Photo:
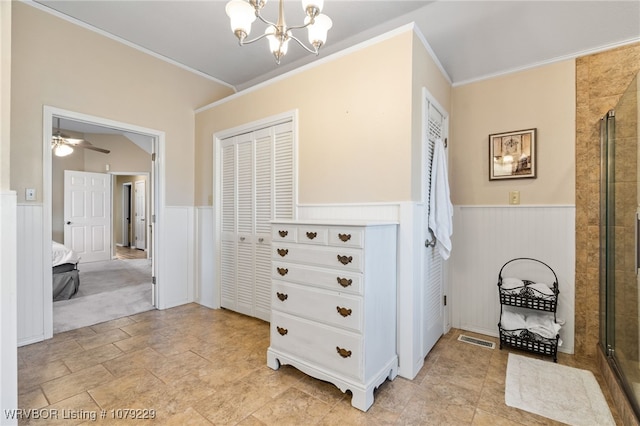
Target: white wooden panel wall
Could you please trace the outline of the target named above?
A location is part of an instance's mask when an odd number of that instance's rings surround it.
[[[219,294],[215,290],[215,263],[210,260],[215,258],[215,242],[214,211],[212,207],[208,206],[201,206],[196,209],[196,230],[195,235],[197,251],[196,252],[196,289],[195,300],[202,305],[211,308],[220,308]]]
[[[42,238],[43,232],[43,205],[18,205],[16,210],[17,236],[17,310],[18,342],[20,346],[40,341],[45,339],[45,327],[44,323],[45,311],[52,308],[51,293],[47,301],[49,306],[45,306],[45,297],[43,278],[44,274],[42,262],[43,244]]]
[[[5,410],[14,410],[18,408],[17,385],[17,338],[16,323],[17,319],[16,298],[16,262],[17,258],[16,247],[16,192],[0,192],[0,340],[0,412],[2,416],[0,423],[8,425],[15,425],[18,421],[6,419]]]
[[[164,309],[173,307],[194,301],[195,273],[195,244],[193,236],[195,228],[194,207],[170,206],[164,208],[164,216],[160,225],[162,252],[160,253],[161,257],[158,262],[158,275],[162,280],[159,297],[159,308]]]
[[[557,274],[560,293],[557,318],[567,320],[560,333],[564,343],[558,350],[569,353],[574,353],[574,338],[575,252],[575,206],[456,206],[454,212],[453,248],[449,266],[452,321],[452,326],[493,336],[498,336],[497,326],[500,309],[497,286],[498,273],[504,263],[515,257],[531,257],[547,263]]]

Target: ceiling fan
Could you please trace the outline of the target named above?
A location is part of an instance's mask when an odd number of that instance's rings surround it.
[[[55,132],[52,136],[52,148],[55,155],[61,157],[71,154],[76,147],[92,150],[102,153],[109,154],[110,150],[105,149],[94,146],[87,140],[69,137],[60,132],[60,118],[56,116],[57,120],[57,127]]]

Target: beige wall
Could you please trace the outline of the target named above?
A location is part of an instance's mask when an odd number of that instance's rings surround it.
[[[575,61],[570,60],[453,88],[449,153],[452,203],[458,205],[508,205],[508,191],[519,190],[522,204],[575,204],[575,198]],[[499,181],[489,181],[488,134],[537,128],[537,179],[518,179]]]
[[[11,30],[12,2],[1,1],[0,4],[0,193],[10,189],[10,127],[9,125],[11,116],[10,111],[11,87]]]
[[[71,155],[64,157],[52,156],[52,239],[63,244],[64,234],[64,170],[70,170],[100,173],[106,173],[106,164],[109,164],[111,173],[151,173],[151,160],[150,155],[122,135],[98,134],[74,134],[68,131],[63,132],[70,136],[84,138],[89,141],[95,146],[110,150],[109,154],[99,153],[91,150],[75,149]],[[114,203],[117,198],[114,187]],[[113,234],[118,237],[117,242],[121,234]],[[147,196],[147,200],[151,197]]]
[[[11,134],[11,189],[18,190],[18,202],[24,202],[24,187],[37,188],[38,202],[42,200],[43,181],[42,158],[42,122],[43,104],[64,109],[162,131],[166,133],[166,204],[171,205],[192,205],[194,198],[194,109],[231,94],[232,89],[177,67],[20,2],[13,2]]]
[[[447,113],[451,113],[451,95],[452,89],[451,85],[441,72],[432,58],[425,49],[418,36],[414,34],[413,39],[412,107],[412,131],[411,135],[412,139],[411,157],[413,174],[412,185],[412,199],[416,201],[421,200],[422,194],[422,169],[422,140],[423,106],[422,88],[426,88]]]
[[[211,204],[208,199],[213,193],[211,162],[213,154],[213,133],[295,109],[299,110],[299,203],[349,203],[411,200],[411,148],[412,32],[408,31],[350,54],[325,63],[198,113],[196,117],[196,204]]]

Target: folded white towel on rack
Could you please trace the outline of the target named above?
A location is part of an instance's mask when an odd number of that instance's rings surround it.
[[[510,277],[506,277],[502,279],[502,288],[506,290],[510,290],[518,287],[522,287],[524,284],[522,280],[520,279]]]
[[[548,286],[547,284],[543,283],[532,283],[534,284],[529,284],[528,287],[536,290],[543,295],[552,296],[554,295],[553,289]]]
[[[555,322],[552,315],[548,313],[533,313],[526,316],[526,328],[530,331],[540,335],[546,338],[556,338],[561,327],[561,325]]]
[[[505,310],[502,314],[500,322],[503,329],[507,330],[526,329],[527,327],[525,316],[521,313],[513,312]]]

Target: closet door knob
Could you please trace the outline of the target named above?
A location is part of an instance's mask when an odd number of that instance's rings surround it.
[[[260,243],[264,242],[264,238],[260,237],[258,240],[259,244]]]
[[[239,238],[241,242],[242,241],[245,241],[246,237],[243,236]]]

